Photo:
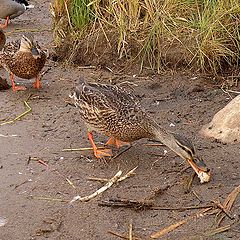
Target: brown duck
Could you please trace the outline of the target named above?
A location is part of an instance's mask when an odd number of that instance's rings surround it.
[[[23,90],[27,89],[22,86],[16,86],[14,80],[14,75],[21,78],[25,79],[29,79],[36,78],[36,80],[33,87],[38,89],[42,87],[40,80],[40,73],[45,64],[46,60],[46,53],[40,49],[37,43],[34,42],[33,35],[29,34],[22,35],[22,38],[20,44],[17,42],[10,43],[5,46],[2,53],[0,55],[0,63],[9,73],[13,91]]]
[[[107,144],[114,144],[119,147],[127,142],[132,142],[144,138],[154,139],[160,141],[181,157],[187,161],[195,171],[202,182],[206,182],[210,180],[210,172],[202,160],[196,156],[194,148],[191,142],[184,137],[164,129],[158,124],[154,120],[151,116],[142,109],[140,103],[132,93],[122,87],[104,84],[90,83],[82,83],[76,87],[76,89],[72,96],[74,103],[79,109],[80,114],[88,129],[88,136],[94,151],[94,155],[98,158],[106,156],[111,156],[112,154],[110,149],[98,149],[93,140],[92,130],[94,130],[110,137],[110,138]]]

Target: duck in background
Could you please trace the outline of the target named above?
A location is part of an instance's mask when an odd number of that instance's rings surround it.
[[[210,181],[210,172],[203,161],[195,155],[195,150],[191,142],[186,138],[163,128],[147,113],[143,110],[137,98],[130,92],[121,86],[95,83],[86,83],[84,82],[76,87],[75,93],[69,96],[73,99],[75,106],[79,107],[79,112],[87,127],[88,131],[88,137],[93,148],[95,157],[100,158],[113,155],[110,148],[98,149],[94,142],[92,132],[93,130],[104,134],[110,137],[110,138],[106,144],[118,147],[131,142],[144,138],[154,139],[160,141],[182,158],[185,159],[197,174],[200,179],[201,183]]]
[[[5,45],[6,41],[6,37],[2,29],[0,29],[0,54]],[[10,88],[10,87],[7,82],[6,79],[5,79],[0,76],[0,91],[2,90],[6,90]]]
[[[0,17],[1,19],[5,19],[5,23],[4,24],[0,24],[0,28],[5,28],[8,26],[10,18],[11,19],[13,19],[19,16],[24,13],[27,9],[34,8],[34,5],[30,5],[26,0],[1,0],[0,7]]]
[[[34,40],[33,34],[27,33],[22,36],[20,44],[19,45],[19,41],[11,42],[6,45],[0,54],[0,65],[2,65],[9,74],[12,85],[12,90],[14,91],[23,90],[27,89],[23,86],[16,86],[14,79],[14,75],[20,78],[28,79],[37,78],[33,86],[33,87],[39,89],[43,87],[40,81],[40,73],[44,66],[46,61],[47,55],[39,46]]]
[[[0,51],[2,51],[3,47],[4,47],[6,42],[6,38],[5,34],[1,28],[0,31]]]

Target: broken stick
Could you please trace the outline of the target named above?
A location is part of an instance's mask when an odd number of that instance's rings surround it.
[[[71,203],[76,202],[74,201],[79,201],[84,202],[88,201],[93,198],[102,193],[111,187],[113,184],[117,182],[117,181],[120,177],[122,173],[122,171],[120,170],[102,187],[89,196],[81,197],[79,195],[74,197],[70,202]]]
[[[26,100],[25,99],[24,104],[27,108],[28,109],[21,114],[13,119],[12,120],[1,123],[0,122],[0,126],[6,125],[7,124],[11,124],[19,120],[26,115],[32,111],[32,108],[29,106],[28,101],[32,95],[31,93]]]
[[[126,179],[127,178],[132,176],[136,174],[134,172],[138,167],[138,166],[136,167],[131,170],[126,174],[118,179],[117,182],[120,182]],[[109,181],[109,179],[104,178],[90,177],[86,179],[89,179],[87,180],[98,181],[104,183]]]

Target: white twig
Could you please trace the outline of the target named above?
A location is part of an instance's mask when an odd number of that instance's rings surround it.
[[[105,185],[96,191],[92,194],[88,196],[82,197],[78,196],[80,195],[74,197],[70,202],[71,203],[76,202],[74,201],[79,201],[84,202],[88,201],[93,198],[107,190],[109,188],[115,183],[116,183],[122,174],[122,171],[118,171]]]
[[[126,174],[118,179],[117,181],[120,182],[124,180],[129,177],[130,177],[135,174],[134,172],[138,167],[139,166],[136,167],[131,170]]]
[[[120,182],[126,179],[127,178],[133,176],[131,175],[135,175],[134,171],[138,168],[138,166],[134,168],[127,173],[123,176],[118,179],[117,182]],[[105,178],[89,177],[88,180],[97,181],[104,183],[109,181],[110,180]]]
[[[239,91],[229,90],[225,90],[225,91],[237,94],[240,94],[240,92]]]

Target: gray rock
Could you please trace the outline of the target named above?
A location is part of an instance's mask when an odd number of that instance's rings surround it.
[[[240,142],[240,95],[239,95],[230,102],[221,110],[217,113],[215,115],[210,123],[203,126],[200,132],[205,136],[208,137],[212,137],[226,143],[235,143]]]

